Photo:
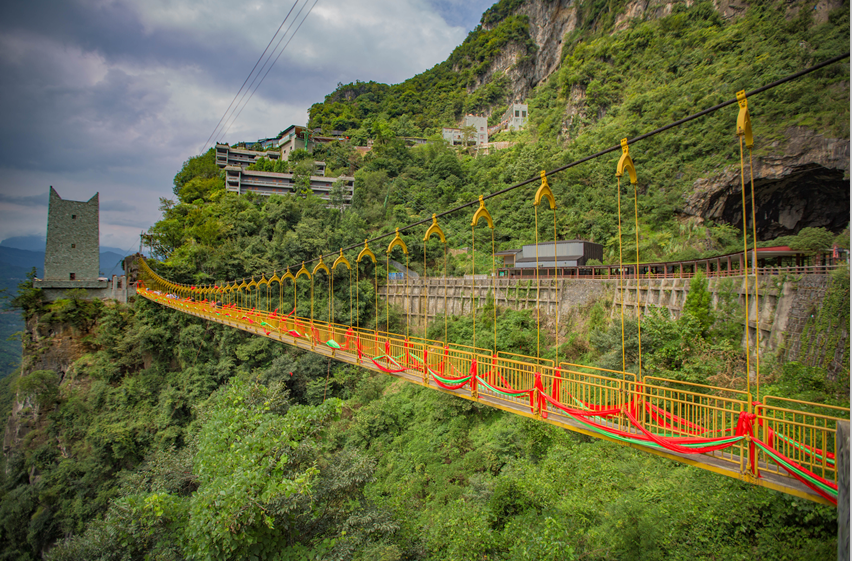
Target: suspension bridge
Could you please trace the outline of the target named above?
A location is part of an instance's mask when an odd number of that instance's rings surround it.
[[[758,299],[756,230],[753,177],[746,181],[746,169],[751,170],[753,140],[748,97],[848,57],[848,53],[830,60],[716,106],[583,159],[443,213],[365,242],[363,246],[342,247],[329,265],[322,256],[284,273],[199,286],[176,283],[162,277],[142,258],[136,294],[179,312],[228,326],[468,400],[634,448],[760,486],[826,504],[837,505],[838,483],[835,436],[838,422],[849,417],[849,409],[760,394],[760,341],[745,337],[745,388],[693,384],[649,375],[642,367],[641,313],[636,315],[639,333],[638,373],[628,372],[625,358],[624,311],[625,271],[622,247],[622,178],[626,177],[633,189],[633,214],[637,252],[634,263],[639,263],[637,173],[628,149],[631,144],[737,102],[736,134],[739,141],[743,215],[744,263],[739,275],[745,284],[745,325],[758,321],[749,317],[748,298]],[[315,288],[318,280],[330,296],[334,294],[334,272],[342,268],[349,277],[349,316],[360,307],[361,268],[372,267],[376,289],[381,264],[369,244],[393,235],[385,251],[388,273],[393,250],[401,251],[409,268],[409,252],[402,234],[424,225],[423,242],[436,236],[443,244],[446,279],[447,240],[437,218],[475,206],[471,221],[472,250],[475,261],[477,228],[487,227],[491,233],[492,281],[497,279],[493,220],[484,200],[540,180],[531,202],[535,209],[537,246],[540,214],[552,213],[555,241],[557,201],[546,178],[567,168],[621,149],[615,172],[618,192],[619,288],[621,296],[622,370],[611,370],[559,360],[559,313],[555,313],[557,355],[552,359],[542,357],[541,306],[536,306],[536,356],[497,352],[497,308],[491,305],[494,348],[476,346],[477,305],[473,307],[473,337],[469,345],[448,342],[445,312],[443,342],[412,335],[407,312],[404,334],[378,329],[381,314],[377,289],[374,297],[376,328],[335,322],[334,298],[329,296],[324,320],[315,316]],[[298,317],[298,283],[310,283],[310,317]],[[286,315],[284,302],[285,286],[293,289],[293,311]],[[540,291],[539,267],[557,266],[536,254],[536,283]],[[752,233],[747,229],[747,183],[750,187]],[[389,304],[384,302],[385,326],[390,325]],[[344,253],[360,249],[351,262]],[[749,248],[747,238],[750,232],[756,247]]]

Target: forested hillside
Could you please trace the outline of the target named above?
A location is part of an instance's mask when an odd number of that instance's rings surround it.
[[[78,293],[50,303],[25,282],[14,301],[27,320],[24,365],[0,390],[0,410],[7,418],[0,500],[0,559],[107,560],[144,559],[415,560],[829,559],[836,555],[836,510],[448,396],[160,307],[140,297],[127,306],[84,301]],[[708,2],[674,3],[670,14],[650,10],[627,20],[625,2],[577,2],[575,29],[562,39],[559,69],[529,91],[531,126],[522,132],[500,134],[515,146],[486,155],[447,146],[434,135],[470,110],[499,116],[512,97],[513,73],[491,73],[501,53],[511,51],[529,64],[541,50],[530,33],[530,4],[556,5],[559,0],[499,1],[447,61],[399,85],[359,83],[342,86],[310,110],[311,126],[346,131],[352,141],[291,153],[289,163],[256,163],[307,178],[313,160],[325,160],[330,174],[356,175],[352,207],[341,210],[310,194],[264,197],[227,193],[212,150],[187,160],[174,178],[174,199],[161,199],[162,218],[145,236],[158,272],[172,281],[199,284],[269,274],[443,211],[642,133],[849,49],[848,2],[824,16],[773,2],[752,2],[736,17],[723,16]],[[699,180],[739,163],[734,107],[689,125],[630,147],[639,175],[640,252],[643,259],[675,258],[743,249],[737,225],[685,214],[685,197]],[[643,369],[675,380],[743,387],[742,310],[732,289],[711,308],[704,279],[697,277],[681,318],[653,310],[642,323]],[[785,152],[791,126],[849,142],[849,61],[750,99],[759,158]],[[550,178],[559,206],[555,222],[559,238],[585,238],[605,244],[605,261],[618,262],[615,159],[607,156]],[[612,301],[601,300],[562,322],[559,355],[582,364],[621,367],[621,326],[613,321]],[[849,376],[830,376],[820,364],[791,363],[770,354],[760,360],[765,393],[849,407]],[[488,200],[498,250],[531,243],[536,237],[532,200],[536,185]],[[338,322],[401,331],[405,322],[400,310],[392,310],[389,325],[374,316],[373,269],[369,262],[361,268],[360,304],[350,312],[348,275],[336,276],[333,296]],[[536,340],[535,312],[498,309],[497,350],[531,352]],[[453,250],[477,244],[477,273],[491,268],[489,232],[471,240],[470,209],[441,219]],[[809,325],[814,333],[849,323],[849,270],[833,276],[828,306]],[[414,271],[444,274],[444,250],[417,231],[405,235]],[[836,242],[848,248],[848,232],[809,229],[784,241],[810,247]],[[475,328],[470,316],[448,318],[449,340],[468,344]],[[625,327],[627,371],[637,370],[638,325],[629,319]],[[490,306],[476,323],[477,340],[490,347],[494,327]],[[449,276],[472,272],[471,254],[459,251],[448,260]],[[635,251],[632,216],[624,224],[625,255]],[[320,315],[327,309],[327,287],[319,283],[314,305]],[[308,286],[301,286],[297,314],[310,314]],[[401,136],[428,136],[435,142],[407,147]],[[555,353],[552,330],[542,336],[545,357]],[[371,140],[373,149],[362,158],[354,147]],[[436,338],[444,323],[436,321],[427,334]],[[553,237],[549,214],[541,239]]]

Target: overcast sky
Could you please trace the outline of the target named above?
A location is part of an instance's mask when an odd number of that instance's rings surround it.
[[[100,244],[128,249],[138,245],[139,233],[157,221],[159,197],[172,197],[172,179],[183,161],[198,153],[295,0],[261,0],[9,0],[0,4],[0,128],[0,240],[21,235],[45,235],[48,191],[50,185],[65,199],[86,200],[100,191]],[[291,124],[305,124],[309,106],[333,91],[337,83],[357,80],[398,83],[443,61],[476,25],[492,0],[318,0],[305,22],[223,140],[229,142],[273,136]],[[307,14],[314,0],[298,0],[291,18],[304,6],[301,17]]]

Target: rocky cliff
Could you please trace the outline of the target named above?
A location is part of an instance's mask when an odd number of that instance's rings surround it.
[[[776,140],[764,145],[757,142],[755,148],[758,153],[753,160],[758,238],[767,239],[798,233],[803,227],[823,227],[833,231],[840,231],[848,224],[850,199],[849,182],[850,139],[829,138],[802,127],[789,127],[783,140]],[[734,224],[742,224],[742,192],[739,166],[729,166],[720,173],[695,181],[693,190],[686,196],[683,212],[688,215]],[[749,191],[750,174],[746,155],[745,179],[747,196]],[[751,203],[747,202],[746,211],[750,213]]]
[[[523,101],[528,95],[530,90],[547,78],[558,69],[561,61],[562,42],[565,35],[575,30],[578,24],[578,14],[575,0],[532,0],[522,4],[515,13],[529,17],[529,33],[537,48],[532,56],[528,57],[525,49],[518,45],[511,45],[492,61],[488,70],[472,85],[471,90],[491,81],[492,77],[499,72],[505,75],[511,80],[512,101]],[[491,29],[495,24],[483,24],[484,29]]]
[[[88,351],[84,338],[91,334],[88,329],[81,329],[67,323],[40,323],[37,317],[33,317],[27,322],[23,337],[23,356],[20,376],[18,380],[19,388],[12,406],[12,413],[6,421],[2,452],[7,456],[24,446],[32,448],[49,437],[40,430],[48,423],[44,411],[50,408],[51,395],[58,391],[59,385],[70,382],[69,378],[72,374],[72,365]],[[62,451],[63,446],[61,442],[57,444]]]
[[[612,15],[606,10],[597,14],[583,6],[579,0],[527,0],[516,9],[515,14],[528,17],[529,23],[529,33],[536,46],[535,52],[529,57],[525,48],[516,44],[510,45],[491,61],[489,68],[470,86],[469,91],[473,91],[482,85],[489,83],[494,75],[501,73],[509,77],[511,84],[511,101],[522,101],[529,95],[530,91],[558,70],[562,59],[563,42],[568,34],[583,28],[595,30],[604,19],[601,13],[614,17],[613,34],[628,28],[633,20],[651,20],[670,16],[678,3],[690,8],[696,0],[632,0]],[[818,25],[827,22],[830,12],[844,5],[844,0],[819,0],[816,4],[793,0],[784,3],[787,20],[796,17],[802,9],[811,10],[814,24]],[[748,3],[742,0],[713,0],[713,7],[725,19],[731,19],[743,15],[748,8]],[[481,25],[486,30],[493,28],[497,21]],[[583,92],[572,92],[575,96]]]

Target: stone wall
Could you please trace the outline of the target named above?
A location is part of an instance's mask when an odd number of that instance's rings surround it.
[[[404,281],[391,281],[386,287],[379,287],[380,295],[384,298],[386,294],[390,294],[390,303],[402,309],[410,308],[411,318],[414,323],[422,325],[424,318],[428,321],[444,313],[446,296],[446,310],[449,315],[468,315],[473,308],[474,294],[479,307],[484,306],[490,295],[494,293],[497,305],[514,309],[536,308],[537,294],[535,280],[498,279],[495,286],[489,278],[430,278],[409,279],[407,289]],[[558,294],[559,314],[567,314],[571,309],[583,307],[609,295],[610,300],[613,295],[612,282],[593,280],[561,280],[557,282],[551,279],[542,279],[538,298],[544,314],[555,315]]]
[[[86,299],[105,299],[126,303],[129,296],[135,294],[135,284],[129,283],[126,275],[119,276],[113,275],[112,279],[107,279],[87,281],[54,281],[34,279],[34,288],[41,288],[44,298],[49,301],[67,297],[67,290],[82,289],[87,291]]]
[[[780,351],[787,360],[797,360],[801,352],[801,336],[807,321],[825,297],[830,285],[830,277],[826,275],[765,275],[760,277],[757,289],[760,298],[755,298],[754,276],[749,278],[749,324],[747,332],[754,349],[759,329],[761,351]],[[430,277],[400,281],[390,281],[387,286],[378,288],[382,297],[389,295],[390,304],[404,310],[409,309],[412,324],[420,325],[444,313],[446,288],[446,310],[451,316],[471,313],[474,294],[480,307],[484,307],[490,294],[494,294],[498,305],[514,309],[534,309],[536,305],[536,280],[518,279],[498,279],[495,286],[490,279],[451,278],[447,279]],[[560,316],[577,309],[581,310],[598,300],[612,302],[611,313],[616,314],[621,304],[625,305],[628,315],[634,315],[637,307],[637,281],[628,279],[620,291],[617,279],[567,279],[563,280],[541,279],[539,297],[544,315],[553,316],[558,306]],[[639,279],[638,284],[639,308],[644,312],[650,307],[665,307],[675,317],[679,317],[689,290],[690,279],[670,278],[666,279]],[[743,307],[746,299],[745,279],[741,277],[709,278],[708,288],[712,295],[713,306],[718,306],[724,292],[732,291]],[[840,355],[848,344],[848,336],[840,339],[837,351]],[[744,338],[746,333],[743,316]]]
[[[99,199],[97,193],[87,202],[63,200],[51,186],[50,191],[44,270],[44,280],[68,281],[74,275],[75,280],[96,280],[99,275],[100,258],[99,251]]]

